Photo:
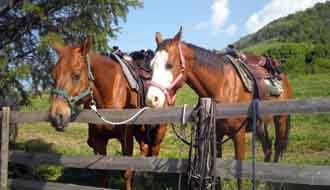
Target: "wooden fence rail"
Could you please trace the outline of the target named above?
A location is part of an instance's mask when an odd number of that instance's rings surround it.
[[[304,113],[330,113],[330,97],[325,98],[319,98],[303,100],[272,101],[261,101],[259,107],[261,116],[270,114],[274,115]],[[146,110],[135,120],[131,123],[138,124],[148,124],[171,123],[181,122],[182,118],[182,107],[169,107],[167,108],[157,108]],[[249,103],[241,103],[239,104],[217,104],[216,109],[216,118],[221,119],[225,118],[246,117],[248,113]],[[11,111],[11,123],[19,123],[40,122],[49,121],[48,113],[46,111],[34,112],[21,112]],[[109,120],[117,122],[128,118],[138,111],[138,109],[114,110],[109,109],[107,110],[100,110],[103,116]],[[94,112],[90,110],[82,110],[74,122],[104,124],[102,120],[98,118]],[[189,118],[194,107],[188,106],[186,110],[186,117]]]
[[[59,165],[66,167],[105,170],[123,170],[130,168],[136,171],[142,171],[160,173],[186,173],[188,164],[186,159],[133,157],[117,156],[119,157],[97,156],[65,156],[57,154],[29,153],[21,151],[12,151],[10,154],[10,161],[13,163],[24,164],[32,167],[40,164]],[[257,180],[263,182],[275,182],[300,184],[317,185],[326,185],[330,186],[330,166],[299,166],[293,165],[258,162],[256,166],[257,170],[256,173]],[[252,163],[249,161],[238,162],[233,160],[226,160],[216,159],[216,170],[215,175],[228,179],[235,179],[240,170],[242,173],[242,177],[246,179],[252,179]]]
[[[8,154],[10,154],[10,161],[14,163],[18,163],[32,166],[42,164],[47,164],[62,165],[66,167],[78,168],[123,170],[129,167],[136,171],[142,171],[164,173],[185,173],[187,170],[187,160],[181,159],[153,158],[116,157],[96,156],[85,157],[81,156],[66,156],[55,154],[40,154],[26,153],[19,151],[8,152],[8,139],[9,123],[48,122],[48,112],[11,112],[7,109],[4,109],[0,116],[2,123],[0,173],[0,190],[5,190],[8,186],[7,176],[8,174]],[[303,184],[316,185],[326,185],[330,186],[330,166],[298,166],[281,164],[263,163],[257,163],[257,180],[262,181]],[[267,101],[261,102],[259,108],[261,116],[270,114],[274,115],[304,113],[330,113],[330,97],[304,100],[274,101]],[[131,123],[138,124],[147,124],[172,123],[181,122],[182,118],[182,107],[169,107],[171,108],[153,109],[149,109],[144,112],[135,120]],[[248,161],[239,162],[230,160],[223,160],[217,159],[215,175],[225,178],[234,179],[240,170],[243,178],[250,179],[252,175],[252,164]],[[249,103],[243,103],[241,104],[218,104],[216,107],[216,118],[221,119],[225,118],[246,117],[248,113]],[[100,110],[104,117],[115,122],[125,120],[139,110],[131,109],[129,110]],[[83,110],[78,116],[75,122],[102,124],[104,123],[90,110]],[[189,119],[193,109],[193,107],[187,107],[185,117]],[[49,188],[56,187],[62,187],[63,184],[53,184],[49,183],[44,186]],[[34,183],[25,182],[26,184],[35,185]],[[21,184],[25,183],[21,180]]]
[[[115,190],[113,189],[105,188],[101,188],[86,186],[76,185],[72,184],[68,184],[49,182],[34,181],[19,179],[11,179],[10,178],[8,187],[9,189],[18,190]]]

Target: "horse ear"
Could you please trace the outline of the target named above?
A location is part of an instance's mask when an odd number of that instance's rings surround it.
[[[92,43],[92,41],[90,37],[88,36],[81,45],[81,47],[80,47],[82,55],[87,55],[91,49]]]
[[[61,51],[63,47],[61,44],[56,41],[53,41],[51,44],[51,45],[58,55],[59,54],[60,54]]]
[[[156,39],[155,37],[157,45],[161,44],[163,41],[163,40],[162,36],[160,32],[156,32]]]
[[[178,33],[176,34],[173,40],[176,42],[180,42],[181,40],[182,30],[182,26],[181,26]]]

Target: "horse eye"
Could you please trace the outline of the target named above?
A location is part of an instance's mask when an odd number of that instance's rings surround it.
[[[169,70],[173,68],[173,65],[169,63],[168,62],[165,66],[166,69]]]
[[[80,74],[74,74],[72,75],[72,79],[75,83],[76,82],[80,80]]]

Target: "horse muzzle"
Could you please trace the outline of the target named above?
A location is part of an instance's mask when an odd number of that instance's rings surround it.
[[[69,121],[70,120],[63,115],[64,114],[57,114],[59,113],[55,114],[55,115],[50,117],[50,119],[52,126],[57,130],[55,131],[64,132],[64,130],[68,125]]]

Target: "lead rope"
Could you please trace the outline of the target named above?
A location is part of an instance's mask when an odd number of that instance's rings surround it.
[[[253,98],[249,112],[249,117],[251,121],[252,119],[252,128],[253,132],[252,137],[252,190],[256,190],[256,130],[257,120],[260,119],[259,108],[260,99],[260,95],[258,86],[257,79],[252,75],[254,86],[253,94]]]
[[[182,109],[182,115],[180,131],[181,134],[180,134],[184,139],[185,137],[185,130],[184,130],[187,125],[186,112],[187,103],[186,105],[185,103]],[[182,172],[180,172],[178,180],[178,190],[181,190],[182,178]],[[181,145],[179,149],[179,157],[181,161],[182,159],[183,145],[181,142]],[[176,134],[175,128],[174,130],[173,126],[172,124],[172,128]]]
[[[150,109],[150,107],[145,107],[141,109],[129,118],[123,121],[117,122],[110,121],[104,118],[101,114],[97,109],[96,105],[95,104],[91,104],[90,107],[96,114],[101,120],[108,124],[113,125],[123,125],[128,123],[134,120],[146,110]]]
[[[252,121],[251,125],[252,124],[253,133],[252,136],[252,190],[256,190],[256,128],[257,120],[259,117],[259,99],[254,99],[251,104],[250,110],[250,114],[249,117],[250,117]]]

